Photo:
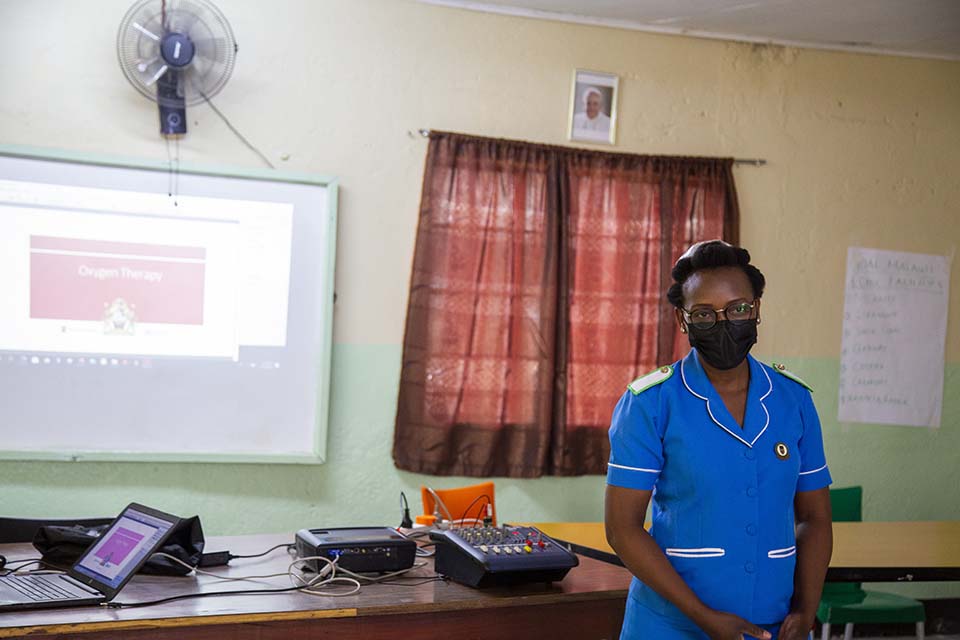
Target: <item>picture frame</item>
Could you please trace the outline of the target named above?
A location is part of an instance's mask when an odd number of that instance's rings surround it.
[[[567,132],[569,140],[614,145],[616,138],[618,91],[619,77],[615,74],[576,68],[573,74]]]

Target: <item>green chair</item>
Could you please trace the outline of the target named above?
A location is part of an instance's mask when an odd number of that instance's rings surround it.
[[[845,624],[844,639],[851,640],[855,623],[916,623],[917,640],[924,640],[925,611],[922,603],[911,598],[880,592],[863,590],[860,583],[836,583],[830,582],[825,584],[816,617],[822,622],[822,640],[829,640],[831,624]],[[862,486],[829,490],[834,521],[861,521]]]

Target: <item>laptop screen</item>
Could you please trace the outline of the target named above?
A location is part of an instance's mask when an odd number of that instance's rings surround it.
[[[176,522],[158,517],[131,505],[125,509],[109,528],[84,554],[73,567],[73,571],[80,573],[114,589],[122,585],[139,566],[146,556],[153,553]]]

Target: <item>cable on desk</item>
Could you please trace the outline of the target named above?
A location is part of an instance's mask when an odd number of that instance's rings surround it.
[[[20,571],[25,567],[35,563],[42,565],[43,563],[42,558],[37,558],[33,559],[26,559],[9,561],[3,565],[3,567],[0,571],[0,576],[4,577]]]
[[[182,594],[152,601],[128,603],[118,602],[111,602],[101,603],[100,606],[113,609],[128,608],[134,608],[157,605],[179,600],[197,598],[230,595],[248,595],[278,593],[297,591],[303,587],[295,586],[285,588],[230,591],[221,591],[186,594]]]
[[[249,576],[239,576],[235,577],[227,576],[223,576],[219,574],[204,570],[185,562],[180,559],[168,554],[161,552],[156,552],[152,556],[161,556],[181,565],[193,572],[197,574],[209,576],[215,579],[227,581],[238,581],[262,579],[276,577],[282,577],[288,573],[280,573]]]
[[[415,552],[417,557],[432,557],[436,553],[428,547],[435,547],[435,543],[430,542],[422,543],[418,542],[418,539],[428,536],[432,528],[419,528],[413,529],[400,527],[398,531],[408,538],[413,540],[418,544]]]
[[[121,602],[112,602],[100,603],[102,607],[117,609],[124,608],[135,608],[158,605],[180,600],[207,597],[245,595],[258,595],[299,591],[305,593],[330,597],[338,597],[352,595],[358,592],[361,586],[357,580],[335,576],[336,561],[320,556],[311,556],[297,559],[288,566],[287,574],[273,574],[277,576],[287,575],[300,584],[290,587],[271,589],[261,589],[226,591],[218,591],[198,593],[181,594],[151,601],[127,603]],[[295,572],[296,565],[309,560],[320,560],[326,562],[328,566],[311,579],[305,579],[301,570],[299,574]],[[330,592],[320,591],[316,588],[332,584],[347,584],[353,587],[350,591],[340,592]],[[246,578],[229,578],[235,580],[251,578]],[[330,577],[326,578],[329,573]]]
[[[433,557],[435,554],[435,550],[426,548],[432,546],[436,546],[431,544],[432,545],[418,545],[415,551],[415,555],[418,557]]]
[[[402,529],[400,532],[408,538],[416,540],[416,539],[428,536],[432,528],[428,527],[418,527],[420,528],[408,529]]]
[[[288,566],[288,575],[294,580],[302,583],[300,588],[302,592],[314,595],[333,597],[348,596],[358,593],[361,588],[360,582],[350,577],[340,577],[336,575],[338,570],[345,571],[338,566],[339,555],[333,560],[323,556],[308,556],[297,559]],[[304,573],[302,569],[297,574],[295,570],[297,565],[310,560],[316,560],[326,562],[327,566],[322,569],[310,580],[304,580]],[[327,586],[332,584],[349,584],[355,587],[351,590],[343,593],[318,591],[315,587]]]
[[[248,555],[237,555],[231,554],[229,555],[230,559],[249,559],[261,557],[283,547],[286,547],[288,552],[293,549],[295,545],[292,543],[285,543],[276,545],[261,553]]]
[[[369,583],[377,583],[394,578],[400,577],[409,572],[421,568],[428,563],[422,562],[414,565],[406,569],[382,574],[375,577],[367,576],[353,572],[338,566],[335,571],[343,573],[357,580],[362,580]]]

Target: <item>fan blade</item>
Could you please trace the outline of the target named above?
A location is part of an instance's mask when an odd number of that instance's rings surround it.
[[[212,60],[221,59],[225,59],[231,52],[231,46],[226,38],[217,37],[192,40],[195,47],[195,55]]]
[[[227,39],[223,37],[211,36],[212,37],[196,38],[191,38],[191,40],[197,48],[211,46],[216,47],[224,45]]]
[[[154,57],[148,60],[142,60],[138,61],[137,66],[137,70],[142,73],[146,72],[147,68],[153,64],[158,61],[159,57]]]
[[[200,76],[192,67],[183,73],[185,81],[185,98],[189,107],[206,101],[218,94],[223,85],[223,82],[207,86],[209,84],[205,80],[206,76]]]
[[[195,13],[187,13],[186,15],[189,19],[182,22],[177,21],[177,31],[189,36],[190,32],[193,27],[201,18],[198,11]]]
[[[159,14],[147,17],[147,19],[142,21],[144,27],[154,32],[163,32],[164,28]]]
[[[136,22],[134,22],[133,27],[142,33],[156,41],[160,41],[160,37],[150,31]]]
[[[145,86],[150,86],[159,80],[168,70],[168,66],[164,64],[151,79],[145,82]]]
[[[183,74],[185,85],[184,97],[188,106],[193,106],[209,99],[197,83],[195,79],[195,74],[189,70]]]
[[[160,38],[156,33],[163,33],[162,28],[158,20],[150,16],[144,16],[146,19],[131,23],[131,28],[127,29],[124,35],[122,43],[119,44],[128,54],[126,59],[131,60],[135,59],[147,60],[159,54]]]

